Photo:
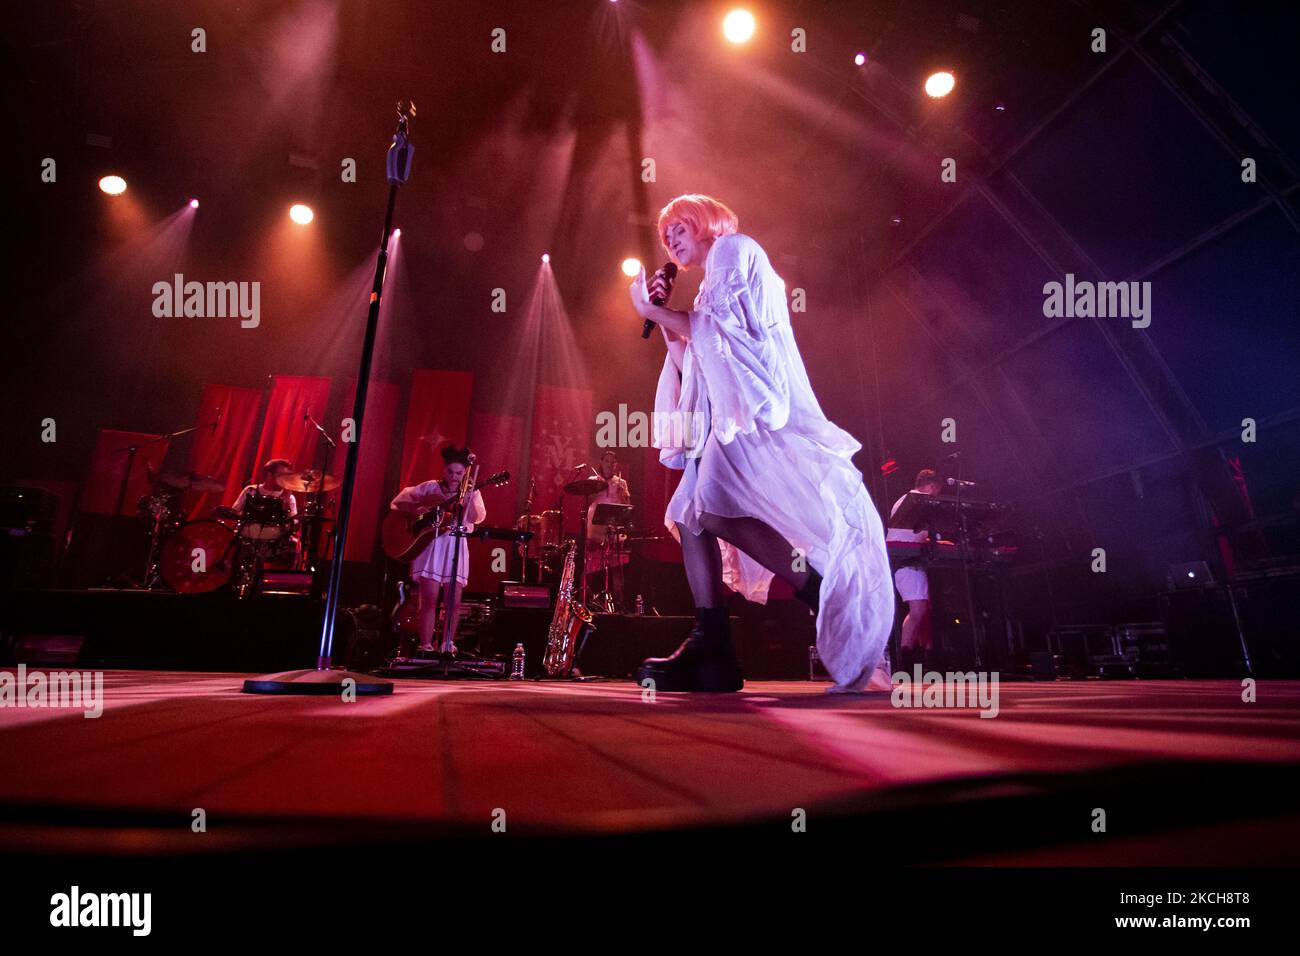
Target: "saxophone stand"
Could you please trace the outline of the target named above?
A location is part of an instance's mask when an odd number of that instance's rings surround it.
[[[372,361],[377,333],[383,286],[389,254],[388,248],[398,187],[409,179],[413,155],[408,133],[410,120],[416,113],[413,103],[406,100],[399,103],[397,128],[387,153],[386,164],[390,189],[377,259],[374,283],[370,298],[352,415],[355,426],[354,440],[349,442],[340,497],[318,657],[314,668],[284,672],[246,680],[242,686],[245,693],[280,694],[309,694],[339,696],[352,693],[358,696],[392,694],[392,682],[340,669],[333,669],[332,660],[335,619],[338,609],[346,541]]]

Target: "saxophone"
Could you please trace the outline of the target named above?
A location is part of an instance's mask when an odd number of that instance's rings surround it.
[[[556,606],[548,635],[548,641],[543,660],[543,666],[548,676],[557,677],[566,676],[571,673],[578,648],[595,629],[592,615],[582,603],[574,600],[576,543],[570,542],[565,545],[566,551],[561,579],[557,592]]]

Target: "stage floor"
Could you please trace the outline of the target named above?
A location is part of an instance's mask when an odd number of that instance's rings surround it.
[[[1255,703],[1245,703],[1237,680],[1002,683],[997,717],[981,718],[977,710],[896,709],[887,695],[827,696],[824,683],[756,682],[737,695],[660,694],[651,702],[630,682],[559,683],[398,680],[394,695],[356,700],[244,695],[240,675],[111,670],[104,675],[104,711],[96,720],[71,710],[0,707],[0,852],[171,852],[330,840],[342,831],[435,838],[488,835],[503,812],[510,833],[539,836],[738,826],[778,826],[786,832],[801,809],[811,831],[823,820],[919,821],[934,845],[916,858],[970,862],[1293,862],[1300,860],[1294,804],[1271,793],[1277,786],[1292,789],[1300,763],[1300,682],[1260,682]],[[940,849],[965,812],[978,804],[1026,821],[1077,810],[1080,819],[1062,828],[1025,826],[1018,839],[992,834]],[[1106,852],[1099,857],[1088,845],[1092,800],[1114,800]],[[189,825],[195,808],[206,813],[208,839],[196,840]],[[1262,800],[1237,794],[1244,787],[1258,787]],[[1077,823],[1077,847],[1061,842]],[[1140,797],[1142,813],[1121,812]],[[1230,849],[1252,834],[1250,850]]]

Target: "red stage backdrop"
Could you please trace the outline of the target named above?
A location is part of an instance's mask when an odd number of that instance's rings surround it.
[[[667,468],[659,462],[659,448],[649,447],[643,450],[643,487],[639,503],[639,515],[635,515],[635,523],[651,534],[669,534],[664,523],[664,517],[668,504],[682,476],[682,471]],[[671,539],[664,542],[645,545],[643,554],[652,560],[678,562],[682,560],[679,545]]]
[[[478,457],[481,479],[503,470],[511,472],[511,481],[505,485],[483,490],[482,494],[487,511],[486,526],[511,527],[517,519],[527,484],[527,476],[520,471],[524,464],[523,421],[521,417],[477,412],[473,415],[470,435],[471,445]],[[518,579],[520,558],[509,542],[493,540],[472,540],[469,545],[470,559],[470,591],[496,594],[503,579]],[[504,557],[504,570],[496,559],[499,548]]]
[[[303,419],[307,411],[324,426],[330,387],[330,378],[298,376],[275,376],[257,451],[251,466],[259,479],[261,466],[272,457],[289,459],[296,471],[317,467],[315,456],[319,439],[317,430]]]
[[[377,527],[391,499],[400,489],[387,487],[385,481],[391,445],[394,433],[400,390],[396,384],[373,382],[369,386],[360,444],[356,481],[351,507],[351,517],[344,560],[370,562],[374,558]],[[330,471],[342,479],[348,445],[335,438],[338,443]],[[355,397],[356,379],[350,379],[347,386],[344,416],[350,417]],[[338,491],[331,498],[338,499]]]
[[[538,384],[535,395],[529,475],[535,480],[538,500],[534,510],[552,508],[562,493],[562,487],[572,468],[581,463],[597,464],[592,458],[594,443],[593,395],[590,390]],[[565,532],[580,533],[582,510],[577,498],[565,500]]]
[[[114,515],[129,455],[125,448],[157,439],[158,435],[99,428],[96,445],[85,485],[80,511]],[[151,469],[155,474],[159,471],[170,441],[160,441],[140,448],[135,456],[122,505],[121,515],[136,516],[138,499],[152,491],[147,472]]]
[[[461,447],[465,444],[468,430],[473,374],[469,372],[417,369],[413,374],[405,430],[399,486],[394,492],[408,486],[441,477],[444,465],[439,452],[449,442]]]
[[[201,425],[191,446],[190,469],[198,474],[211,475],[224,483],[224,491],[219,493],[195,493],[189,497],[186,511],[191,521],[207,517],[214,506],[232,504],[244,485],[252,481],[254,466],[250,460],[262,395],[261,390],[214,384],[204,386],[195,421]],[[216,428],[207,427],[215,420]]]
[[[505,485],[483,490],[482,494],[487,511],[486,525],[501,527],[511,527],[517,518],[517,502],[522,501],[527,487],[527,476],[520,472],[524,461],[522,436],[523,424],[521,417],[476,412],[472,418],[471,445],[478,457],[481,480],[502,470],[511,472],[510,482]]]

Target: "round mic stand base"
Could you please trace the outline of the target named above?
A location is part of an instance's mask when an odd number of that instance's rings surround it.
[[[371,696],[393,694],[393,682],[379,679],[369,675],[343,670],[328,670],[304,669],[284,672],[246,680],[243,684],[243,693],[253,693],[339,696],[350,691],[360,696]],[[349,686],[345,686],[345,681],[354,682]]]

